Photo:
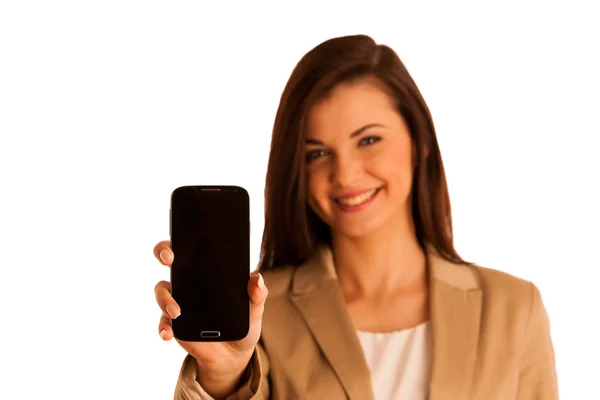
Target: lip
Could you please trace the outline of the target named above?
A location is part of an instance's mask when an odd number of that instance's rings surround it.
[[[382,186],[375,189],[375,192],[368,200],[361,204],[355,205],[348,205],[342,204],[334,200],[335,205],[340,211],[349,213],[353,213],[358,212],[363,210],[372,204],[378,196],[384,186]],[[349,194],[344,194],[343,197],[341,196],[336,197],[336,199],[343,198],[352,197],[374,190],[370,189],[368,190],[357,191]]]
[[[379,187],[375,188],[372,188],[350,192],[335,196],[332,196],[333,199],[343,199],[355,197],[371,191],[374,190],[379,190],[383,187]]]

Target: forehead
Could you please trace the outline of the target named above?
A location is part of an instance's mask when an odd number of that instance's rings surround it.
[[[346,133],[366,124],[373,123],[389,124],[398,119],[399,115],[394,105],[393,100],[380,84],[371,80],[361,80],[361,81],[341,84],[334,88],[327,96],[312,107],[308,115],[308,135],[312,136],[340,132]]]

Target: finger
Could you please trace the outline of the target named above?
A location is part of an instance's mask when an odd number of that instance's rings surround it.
[[[180,308],[176,302],[171,295],[170,290],[170,283],[165,281],[159,281],[155,287],[155,295],[157,303],[161,309],[163,313],[168,315],[170,318],[175,319],[179,316],[181,312]]]
[[[159,336],[165,341],[171,340],[174,337],[172,329],[170,322],[170,317],[164,313],[161,316],[158,328],[159,332]]]
[[[250,299],[251,304],[250,309],[250,319],[251,324],[261,323],[264,309],[264,305],[268,295],[268,289],[265,284],[263,278],[261,274],[257,273],[249,278],[248,288],[248,292]]]
[[[172,264],[174,256],[170,246],[170,241],[160,241],[154,248],[153,252],[156,258],[164,265],[169,266]]]

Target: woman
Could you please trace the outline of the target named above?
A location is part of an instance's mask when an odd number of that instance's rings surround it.
[[[176,388],[175,399],[427,399],[558,399],[553,350],[547,315],[537,288],[532,283],[463,261],[453,247],[450,205],[443,165],[430,113],[415,83],[394,51],[364,35],[333,38],[312,49],[297,65],[283,93],[274,126],[265,190],[265,223],[259,272],[250,278],[248,288],[251,304],[251,327],[247,338],[235,343],[179,343],[189,354],[184,362]],[[163,313],[158,330],[164,341],[173,338],[169,318],[176,318],[180,310],[170,294],[168,281],[157,284],[156,299]],[[163,264],[170,265],[174,256],[164,241],[153,250]]]

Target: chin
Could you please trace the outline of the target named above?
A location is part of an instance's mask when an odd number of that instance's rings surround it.
[[[369,236],[378,231],[382,228],[383,224],[382,224],[377,221],[371,220],[359,224],[355,223],[349,224],[350,223],[340,224],[334,224],[332,231],[335,235],[347,238],[354,239],[358,239]]]

